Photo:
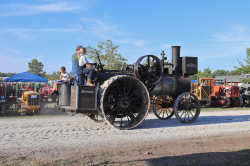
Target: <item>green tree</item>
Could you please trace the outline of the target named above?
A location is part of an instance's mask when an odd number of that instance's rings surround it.
[[[60,72],[58,71],[59,72],[54,72],[50,74],[46,74],[46,78],[49,80],[59,80],[60,78]]]
[[[250,48],[247,48],[247,57],[250,57]]]
[[[189,76],[189,79],[194,80],[198,80],[198,74],[193,75]]]
[[[214,77],[212,72],[210,68],[205,68],[202,73],[200,70],[197,75],[199,79],[200,78],[210,78]]]
[[[43,71],[43,67],[44,67],[43,63],[38,61],[37,59],[32,59],[31,62],[28,63],[28,68],[29,68],[28,72],[35,74],[36,74],[43,77],[45,76],[45,72]]]
[[[241,75],[242,73],[242,72],[241,68],[237,68],[237,69],[231,71],[231,75]]]
[[[243,83],[248,83],[249,85],[250,81],[250,78],[242,78],[241,81]]]
[[[229,71],[222,69],[217,69],[219,70],[215,70],[213,73],[213,76],[221,76],[230,74],[230,71]]]
[[[247,55],[243,62],[241,61],[239,61],[239,63],[240,67],[234,67],[237,69],[233,71],[234,73],[243,74],[249,74],[250,72],[250,48],[247,48],[246,51],[246,55]]]
[[[1,73],[0,71],[0,77],[9,77],[15,75],[17,73]]]
[[[107,41],[98,43],[97,48],[94,48],[90,46],[87,47],[87,53],[88,57],[94,61],[94,62],[98,62],[97,55],[101,56],[100,57],[100,59],[105,66],[103,67],[106,69],[118,70],[122,68],[126,63],[127,59],[123,58],[119,52],[118,51],[119,47],[118,45],[114,45],[112,41],[111,40],[107,40]]]

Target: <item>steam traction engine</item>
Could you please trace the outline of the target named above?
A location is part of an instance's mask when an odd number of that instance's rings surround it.
[[[59,93],[59,107],[67,111],[86,114],[92,119],[96,121],[103,118],[109,125],[119,129],[131,129],[136,127],[144,120],[147,115],[151,105],[156,116],[161,119],[167,119],[174,115],[182,122],[186,123],[195,121],[199,115],[200,111],[199,103],[195,95],[190,92],[190,81],[186,78],[190,75],[197,74],[197,57],[180,57],[180,46],[172,46],[172,63],[167,62],[164,51],[160,60],[157,56],[151,55],[141,56],[134,65],[128,65],[125,70],[104,70],[99,58],[99,62],[95,64],[98,71],[96,74],[96,79],[92,81],[96,84],[94,87],[87,86],[73,85],[66,83],[62,84]]]

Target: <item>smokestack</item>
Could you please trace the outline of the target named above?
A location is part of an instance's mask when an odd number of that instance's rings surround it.
[[[176,76],[177,75],[181,75],[181,64],[180,49],[182,47],[178,46],[172,46],[172,58],[173,70]]]

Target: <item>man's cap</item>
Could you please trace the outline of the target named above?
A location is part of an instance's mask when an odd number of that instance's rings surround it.
[[[83,48],[83,46],[82,45],[78,45],[76,48],[76,50],[79,50]]]

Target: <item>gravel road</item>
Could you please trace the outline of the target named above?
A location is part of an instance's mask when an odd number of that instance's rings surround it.
[[[221,111],[201,112],[201,115],[195,123],[189,124],[182,124],[173,118],[167,121],[157,120],[153,114],[149,114],[147,119],[137,128],[132,130],[125,130],[121,131],[113,128],[103,123],[99,124],[96,123],[87,117],[82,115],[77,115],[73,116],[67,115],[56,115],[50,116],[46,115],[30,117],[4,117],[0,118],[0,157],[7,157],[25,156],[34,154],[49,155],[57,155],[66,151],[70,151],[93,150],[97,148],[114,147],[120,147],[130,145],[135,145],[141,143],[147,143],[165,140],[172,140],[212,136],[239,134],[250,133],[250,110],[239,110],[235,111]]]

